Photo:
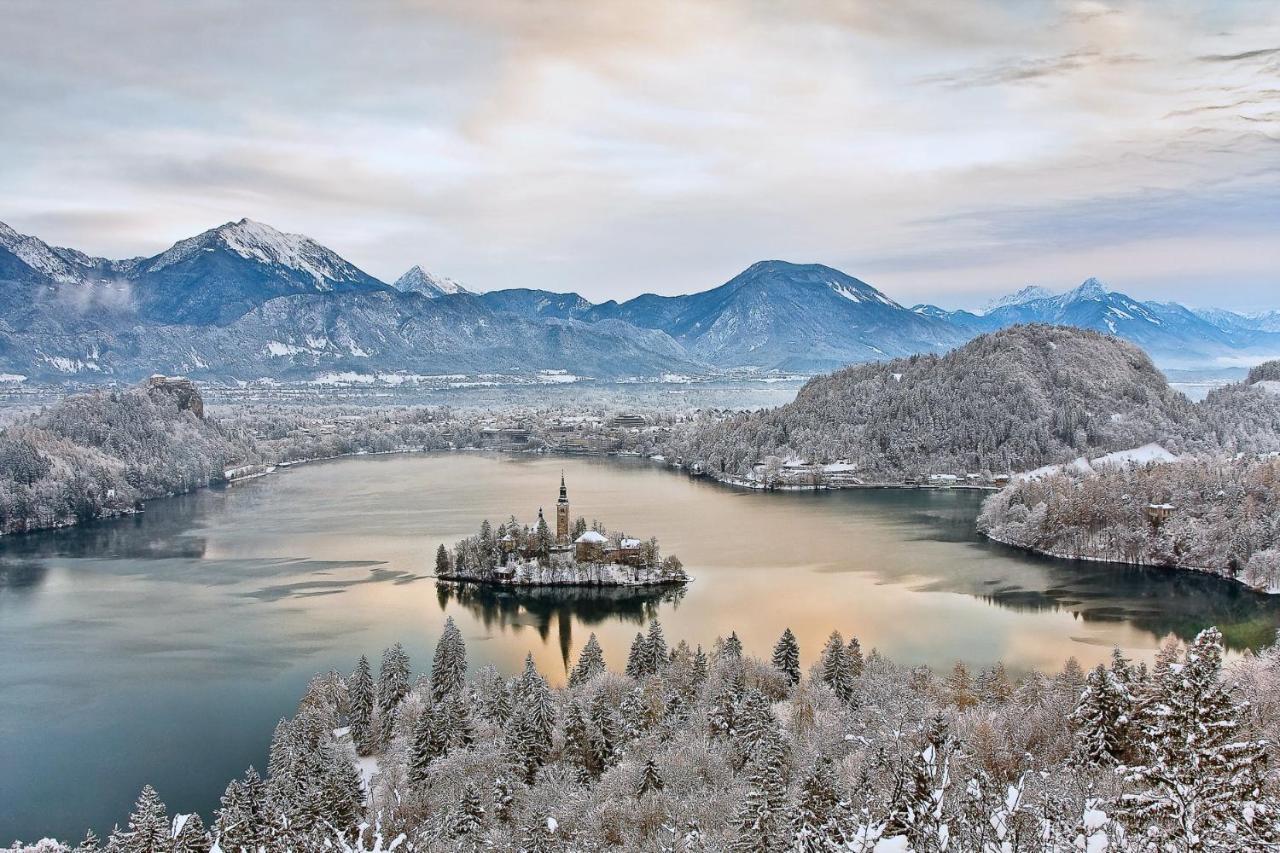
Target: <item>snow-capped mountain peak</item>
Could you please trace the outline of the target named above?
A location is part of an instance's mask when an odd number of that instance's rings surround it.
[[[1037,285],[1028,285],[1014,293],[1005,295],[991,300],[984,309],[984,313],[1008,306],[1018,305],[1037,300],[1052,297],[1053,293],[1045,287]]]
[[[83,281],[95,267],[102,263],[110,263],[100,259],[92,258],[76,250],[51,246],[38,238],[20,233],[0,221],[0,247],[12,253],[33,270],[61,283],[71,283]]]
[[[224,248],[246,259],[269,265],[281,266],[311,277],[320,290],[331,289],[334,283],[360,281],[365,276],[335,253],[304,235],[283,232],[263,223],[244,218],[236,222],[231,222],[176,243],[170,249],[153,259],[146,271],[154,273],[197,256],[200,252],[213,251]]]
[[[1109,292],[1105,285],[1096,278],[1090,277],[1077,287],[1064,295],[1064,301],[1093,300],[1106,298]]]
[[[399,291],[418,293],[429,298],[466,293],[470,292],[456,280],[425,271],[420,266],[415,265],[394,282],[393,286]]]

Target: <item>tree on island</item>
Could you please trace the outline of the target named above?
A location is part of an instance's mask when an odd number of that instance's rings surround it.
[[[444,545],[440,544],[436,552],[435,565],[435,569],[437,576],[446,576],[452,573],[452,566],[448,551]]]

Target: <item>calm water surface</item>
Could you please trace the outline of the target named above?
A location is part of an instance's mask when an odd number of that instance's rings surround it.
[[[668,638],[708,644],[735,629],[751,652],[763,656],[786,626],[796,631],[807,665],[833,627],[904,663],[946,667],[960,658],[978,667],[1003,658],[1014,670],[1058,668],[1069,655],[1087,665],[1104,659],[1115,644],[1143,659],[1170,633],[1185,638],[1216,623],[1236,650],[1267,643],[1280,623],[1280,603],[1211,577],[1042,560],[979,540],[972,531],[981,493],[906,491],[759,494],[732,491],[641,463],[457,455],[360,458],[300,467],[236,487],[154,502],[143,517],[0,541],[0,842],[105,829],[123,819],[142,784],[152,782],[173,811],[212,812],[227,781],[251,763],[263,768],[272,726],[293,709],[311,674],[332,668],[348,671],[362,652],[376,664],[382,648],[400,639],[419,670],[426,665],[446,614],[454,617],[464,633],[472,666],[492,663],[510,673],[530,650],[542,671],[558,682],[590,631],[598,633],[612,667],[623,667],[630,638],[654,615],[662,620]],[[562,592],[520,596],[479,589],[460,595],[429,578],[436,546],[471,534],[481,518],[534,517],[540,504],[551,512],[563,468],[574,512],[644,538],[655,534],[697,579],[682,594]]]

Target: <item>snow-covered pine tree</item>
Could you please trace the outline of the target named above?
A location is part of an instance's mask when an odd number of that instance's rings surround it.
[[[431,673],[431,696],[433,702],[439,702],[449,695],[462,692],[465,686],[466,670],[466,655],[464,639],[451,616],[446,619],[444,629],[435,649]]]
[[[693,661],[693,687],[699,687],[705,683],[709,675],[709,663],[708,658],[700,644],[696,648]]]
[[[846,664],[849,670],[851,677],[855,679],[859,677],[863,674],[865,667],[865,662],[858,637],[851,636],[845,648],[845,654]]]
[[[499,773],[495,778],[490,794],[494,815],[497,820],[503,823],[509,822],[511,818],[515,800],[515,788],[512,782],[505,773]]]
[[[458,838],[464,838],[479,834],[483,826],[485,811],[480,794],[474,784],[468,782],[463,790],[458,809],[452,821],[452,834]]]
[[[775,645],[772,657],[772,665],[783,674],[791,685],[797,684],[800,679],[800,660],[798,643],[791,629],[787,627]]]
[[[101,848],[100,841],[93,829],[87,830],[83,840],[73,849],[72,853],[97,853]]]
[[[926,733],[924,746],[910,767],[907,782],[898,793],[882,834],[884,838],[906,837],[909,845],[907,849],[921,853],[941,853],[948,848],[949,827],[945,817],[946,794],[950,783],[950,762],[956,747],[946,718],[939,714],[933,718]]]
[[[495,724],[500,728],[505,726],[511,715],[512,709],[511,693],[507,681],[490,665],[481,670],[475,679],[478,711],[481,717]]]
[[[820,679],[831,688],[838,698],[845,702],[851,701],[853,690],[853,685],[848,664],[843,638],[838,631],[833,631],[824,647],[819,663],[819,671]]]
[[[834,785],[834,773],[830,760],[821,756],[811,771],[802,781],[799,798],[792,819],[789,853],[832,853],[842,849],[842,835],[839,823],[840,797]]]
[[[169,853],[171,845],[170,824],[165,807],[154,788],[147,784],[142,790],[127,823],[127,829],[116,828],[109,839],[108,850],[120,853]]]
[[[170,849],[171,853],[208,853],[211,847],[212,841],[205,829],[203,822],[199,814],[191,813],[175,817],[171,832],[172,840]]]
[[[571,687],[577,687],[586,683],[599,673],[604,672],[606,668],[602,650],[594,631],[589,637],[580,654],[577,662],[569,677],[568,682]]]
[[[233,780],[227,787],[221,799],[221,805],[213,830],[213,836],[224,851],[255,850],[268,847],[272,837],[271,806],[268,800],[266,784],[254,768],[249,767],[241,780]]]
[[[1071,760],[1082,766],[1112,766],[1121,762],[1130,749],[1133,703],[1126,686],[1114,672],[1099,664],[1088,676],[1079,701],[1070,718],[1075,728],[1075,744]]]
[[[380,740],[384,745],[389,742],[393,732],[397,705],[408,694],[410,683],[410,668],[408,656],[399,642],[384,651],[380,670],[377,697],[381,721]]]
[[[656,760],[651,756],[646,762],[636,788],[636,798],[642,798],[648,794],[661,792],[665,786],[657,765]]]
[[[657,620],[652,620],[650,624],[644,647],[645,675],[654,675],[666,668],[668,661],[668,649],[661,625]]]
[[[1239,839],[1238,824],[1243,821],[1246,805],[1261,799],[1261,771],[1265,764],[1265,744],[1240,738],[1240,730],[1246,707],[1236,701],[1232,687],[1222,684],[1222,636],[1215,628],[1204,629],[1187,649],[1181,665],[1163,659],[1157,666],[1152,692],[1137,713],[1140,730],[1139,763],[1128,768],[1126,781],[1135,787],[1121,799],[1127,819],[1157,845],[1176,850],[1229,849]]]
[[[348,702],[351,739],[360,755],[369,755],[376,745],[372,730],[374,695],[374,686],[370,664],[368,658],[362,655],[348,682]]]
[[[628,677],[638,680],[642,679],[647,673],[648,656],[645,636],[641,633],[637,632],[630,648],[625,673]]]
[[[723,650],[723,656],[728,659],[737,660],[741,659],[743,654],[743,647],[741,642],[735,632],[731,632],[730,636],[724,641]]]
[[[617,756],[623,736],[619,725],[608,703],[607,695],[601,690],[593,698],[588,710],[591,727],[590,734],[590,744],[593,765],[603,771],[613,764]]]
[[[737,812],[735,821],[737,832],[731,848],[736,853],[770,853],[780,849],[787,839],[789,829],[788,821],[785,747],[777,731],[772,729],[756,744],[746,766],[747,793]]]
[[[564,729],[564,759],[581,774],[585,780],[598,775],[602,767],[597,761],[596,753],[592,746],[587,720],[582,708],[578,701],[572,701],[565,710]]]
[[[414,727],[409,760],[409,780],[419,786],[425,785],[429,778],[429,767],[432,761],[445,755],[453,748],[464,748],[472,743],[473,733],[467,705],[459,694],[451,693],[422,711]]]
[[[437,549],[435,561],[435,571],[437,576],[449,576],[452,572],[452,566],[449,554],[444,544],[440,544]]]
[[[318,752],[318,758],[321,766],[317,781],[322,823],[343,833],[355,827],[364,813],[364,793],[360,774],[344,750],[332,741],[326,739],[321,742]]]
[[[552,749],[555,724],[555,713],[549,688],[545,680],[532,664],[531,655],[526,661],[526,668],[518,688],[518,700],[515,706],[512,720],[506,730],[506,747],[508,756],[514,765],[519,768],[526,781],[531,782],[535,776],[538,768],[545,762]]]

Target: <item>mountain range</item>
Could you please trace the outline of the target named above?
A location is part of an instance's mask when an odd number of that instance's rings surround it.
[[[43,382],[132,381],[152,373],[189,374],[207,381],[322,381],[337,375],[402,381],[412,376],[566,374],[607,379],[744,372],[818,373],[855,363],[951,349],[982,333],[1025,323],[1071,324],[1137,342],[1164,366],[1206,366],[1226,357],[1258,359],[1280,351],[1280,312],[1252,317],[1218,309],[1194,311],[1171,302],[1142,302],[1109,290],[1093,279],[1062,295],[1031,286],[991,304],[982,312],[950,311],[926,304],[907,309],[864,281],[819,264],[760,261],[714,289],[676,297],[645,294],[623,302],[592,303],[577,294],[517,288],[474,294],[457,282],[415,266],[391,284],[378,280],[312,239],[243,218],[185,239],[152,257],[111,260],[48,244],[0,223],[0,374]]]

